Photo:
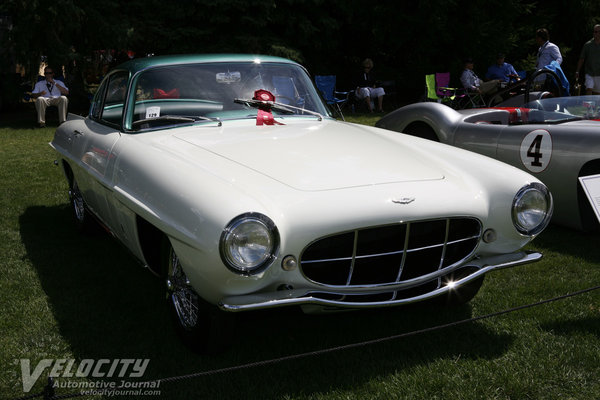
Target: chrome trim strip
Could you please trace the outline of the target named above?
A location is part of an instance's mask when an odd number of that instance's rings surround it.
[[[354,258],[351,256],[349,257],[337,258],[327,259],[311,260],[305,261],[301,261],[301,264],[310,264],[315,263],[326,262],[345,261],[351,260]]]
[[[309,264],[323,262],[346,261],[354,259],[363,259],[368,258],[377,257],[407,253],[430,249],[454,244],[474,239],[478,239],[479,238],[478,234],[473,236],[459,239],[449,242],[428,246],[417,248],[410,249],[406,249],[408,243],[405,243],[405,249],[392,252],[372,254],[370,254],[352,257],[345,257],[328,259],[324,259],[301,261],[301,264]],[[446,240],[449,233],[446,231]],[[355,247],[356,245],[356,239],[355,241]]]
[[[353,247],[352,260],[349,273],[347,278],[346,285],[350,285],[350,284],[353,274],[356,261],[356,255],[358,243],[358,239],[359,231],[355,229],[354,234]]]
[[[446,227],[445,232],[444,245],[440,259],[440,263],[438,267],[438,271],[442,269],[443,269],[444,262],[447,248],[449,234],[450,226],[450,220],[448,217],[446,220]],[[440,275],[437,280],[437,286],[438,290],[441,287],[442,283],[442,278]]]
[[[447,217],[446,222],[445,235],[444,239],[444,243],[441,256],[440,259],[440,263],[438,269],[438,270],[442,269],[444,263],[448,241],[450,226],[450,221]]]
[[[309,293],[315,291],[328,292],[320,289],[309,289],[273,292],[269,293],[239,296],[232,296],[224,298],[219,302],[219,307],[226,311],[235,312],[270,308],[295,305],[305,305],[309,304],[328,307],[341,308],[366,308],[392,306],[417,302],[440,296],[452,290],[448,286],[444,286],[425,294],[409,298],[376,302],[349,302],[334,300],[328,300],[312,297]],[[465,267],[472,266],[481,268],[472,274],[454,283],[453,287],[457,288],[493,270],[518,266],[538,261],[542,258],[542,254],[537,252],[518,252],[475,260],[479,262],[466,263]],[[364,291],[349,290],[355,288],[342,287],[331,293],[354,294],[376,294],[401,289],[403,285],[395,284],[384,288],[378,287],[378,290]]]
[[[403,256],[401,261],[395,283],[396,282],[400,282],[402,273],[404,268],[408,252],[408,245],[410,237],[411,223],[407,223],[406,228],[405,238],[403,246]]]

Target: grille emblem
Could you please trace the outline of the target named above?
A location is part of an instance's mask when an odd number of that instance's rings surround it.
[[[415,199],[414,197],[403,197],[399,198],[392,198],[392,202],[398,204],[409,204],[416,200]]]

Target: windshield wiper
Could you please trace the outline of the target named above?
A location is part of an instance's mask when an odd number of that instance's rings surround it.
[[[317,116],[319,121],[322,121],[323,117],[320,113],[310,110],[281,103],[277,102],[270,101],[266,101],[251,99],[243,99],[235,98],[234,102],[239,104],[243,104],[251,107],[258,108],[262,106],[278,111],[283,112],[289,114],[294,114],[294,110],[307,113],[312,115]]]
[[[158,117],[148,118],[135,121],[132,124],[132,128],[136,128],[143,124],[157,122],[162,122],[185,123],[191,123],[203,120],[217,122],[219,127],[223,123],[217,118],[213,118],[201,116],[190,116],[168,115],[163,115]]]

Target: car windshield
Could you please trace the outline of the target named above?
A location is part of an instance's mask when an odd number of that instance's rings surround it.
[[[317,115],[330,115],[327,109],[305,70],[296,65],[283,63],[229,62],[221,63],[188,64],[150,68],[137,75],[134,84],[134,102],[133,113],[130,121],[132,129],[146,129],[160,126],[211,120],[216,121],[245,118],[256,118],[257,112],[256,104],[239,100],[252,100],[256,91],[261,89],[272,93],[278,106],[272,106],[271,111],[276,118],[302,117],[313,118]]]
[[[528,123],[534,124],[537,123],[559,123],[582,119],[589,120],[600,121],[600,96],[573,96],[571,97],[563,97],[549,98],[533,101],[523,106],[521,109],[528,109]]]

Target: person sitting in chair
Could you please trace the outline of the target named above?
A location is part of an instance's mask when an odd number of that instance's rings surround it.
[[[378,83],[371,72],[374,64],[371,59],[367,58],[362,62],[363,72],[358,76],[356,84],[357,87],[355,91],[356,98],[360,101],[365,100],[369,112],[373,112],[373,108],[371,101],[377,101],[377,108],[378,112],[383,112],[383,97],[385,93],[384,89],[378,85]]]
[[[54,74],[52,68],[46,67],[44,70],[45,79],[37,82],[32,92],[31,97],[35,100],[35,104],[37,112],[37,119],[39,127],[45,127],[45,115],[47,106],[54,105],[58,107],[59,123],[65,122],[67,113],[68,100],[66,96],[69,94],[69,90],[62,81],[54,79]]]
[[[469,58],[465,60],[465,68],[462,74],[460,79],[465,89],[471,92],[478,93],[482,95],[490,95],[497,92],[500,81],[496,79],[488,81],[483,81],[477,76],[473,70],[474,64],[472,59]]]
[[[504,54],[499,53],[496,59],[496,63],[490,66],[487,71],[485,76],[487,80],[494,79],[501,81],[499,82],[507,83],[512,80],[517,81],[521,79],[518,74],[512,65],[506,62]]]

